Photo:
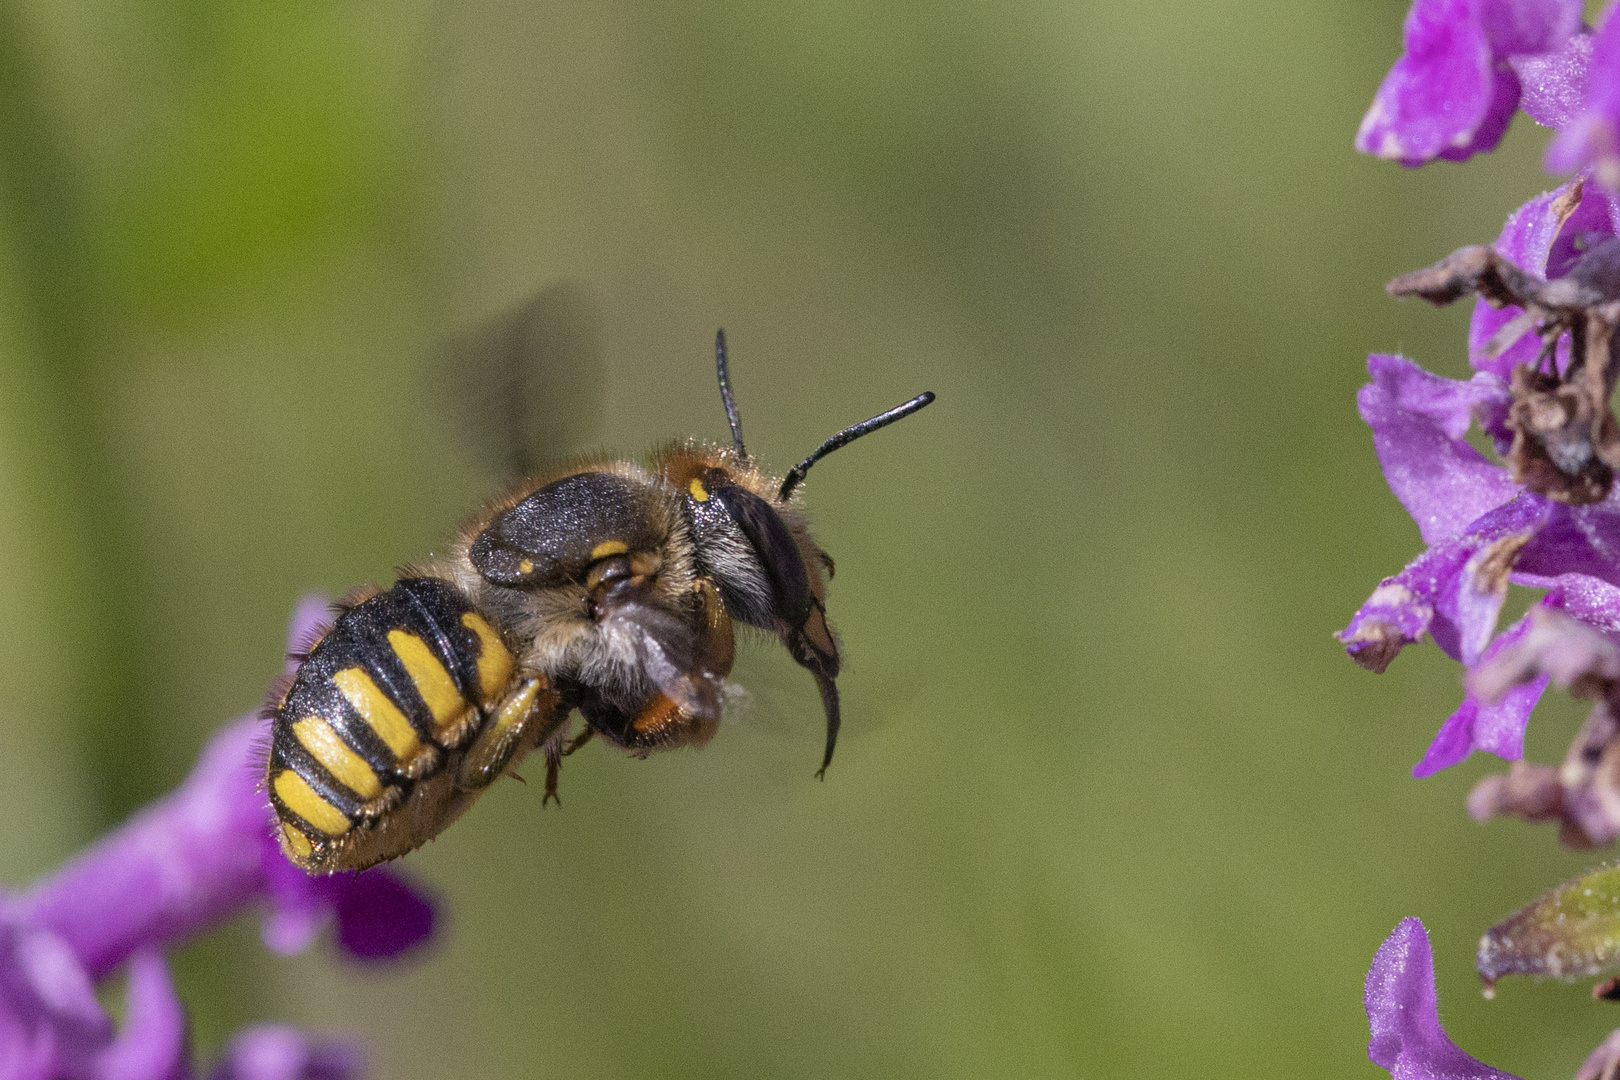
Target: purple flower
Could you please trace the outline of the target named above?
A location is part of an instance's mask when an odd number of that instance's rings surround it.
[[[127,1008],[123,1027],[117,1031],[96,997],[91,976],[67,943],[54,933],[9,919],[0,922],[0,1076],[8,1080],[183,1080],[193,1075],[184,1011],[160,953],[142,948],[128,960]],[[351,1080],[364,1070],[359,1049],[346,1040],[315,1039],[286,1026],[262,1026],[239,1031],[212,1075],[218,1080]]]
[[[1620,639],[1620,588],[1589,584],[1578,593],[1557,588],[1529,614],[1529,631],[1473,671],[1469,691],[1490,702],[1523,689],[1524,683],[1544,687],[1549,680],[1582,696],[1598,698],[1560,768],[1517,762],[1507,775],[1484,777],[1469,796],[1469,812],[1477,821],[1505,813],[1532,821],[1553,820],[1561,823],[1561,839],[1567,846],[1583,850],[1620,839]]]
[[[1429,548],[1396,576],[1384,579],[1338,637],[1359,664],[1381,672],[1405,646],[1430,635],[1449,656],[1471,667],[1495,657],[1527,631],[1522,620],[1494,639],[1498,616],[1509,583],[1548,589],[1540,603],[1595,627],[1620,629],[1620,501],[1620,491],[1593,505],[1571,505],[1526,492],[1513,483],[1505,467],[1493,463],[1464,439],[1471,418],[1488,428],[1505,391],[1495,375],[1483,371],[1467,382],[1439,379],[1401,358],[1375,355],[1368,360],[1372,381],[1358,399],[1391,489],[1415,520]],[[1543,678],[1486,702],[1471,689],[1414,771],[1425,776],[1462,760],[1474,749],[1485,749],[1511,761],[1521,756],[1524,726],[1546,683]]]
[[[1492,248],[1526,272],[1548,281],[1565,277],[1592,242],[1620,232],[1620,206],[1598,187],[1580,177],[1529,201],[1510,215]],[[1492,339],[1522,317],[1523,309],[1513,304],[1498,308],[1481,298],[1476,301],[1469,332],[1469,361],[1477,371],[1488,372],[1507,382],[1516,366],[1537,364],[1539,341],[1534,334],[1525,334],[1494,356],[1489,348]],[[1485,428],[1497,442],[1498,451],[1505,450],[1506,434],[1499,415]],[[1559,372],[1565,371],[1569,358],[1568,335],[1560,339],[1556,361]]]
[[[1565,172],[1590,168],[1603,186],[1611,191],[1620,191],[1620,19],[1614,18],[1612,7],[1591,43],[1591,54],[1579,113],[1568,119],[1547,149],[1546,163],[1549,170]]]
[[[1476,423],[1502,454],[1514,439],[1507,422],[1513,396],[1507,381],[1516,366],[1537,364],[1539,341],[1535,334],[1513,335],[1530,329],[1519,307],[1496,308],[1480,300],[1470,326],[1470,361],[1477,371],[1468,382],[1440,378],[1397,356],[1372,355],[1367,366],[1373,381],[1358,394],[1358,409],[1373,431],[1375,449],[1392,491],[1415,520],[1428,549],[1397,575],[1384,579],[1338,637],[1358,664],[1381,672],[1405,646],[1430,637],[1451,657],[1471,668],[1490,661],[1528,632],[1523,619],[1496,637],[1497,619],[1509,584],[1548,589],[1540,604],[1602,629],[1620,627],[1620,605],[1612,594],[1620,583],[1620,493],[1591,504],[1574,505],[1526,491],[1508,470],[1465,439]],[[1554,280],[1568,274],[1594,238],[1613,236],[1620,213],[1610,196],[1578,179],[1527,203],[1509,217],[1494,250],[1537,279]],[[1521,758],[1524,727],[1548,680],[1540,676],[1485,700],[1471,687],[1413,771],[1428,776],[1482,749],[1511,761]],[[1553,362],[1562,370],[1569,360],[1568,334],[1559,339]]]
[[[1404,918],[1379,948],[1367,976],[1364,1001],[1371,1031],[1368,1053],[1373,1062],[1389,1071],[1395,1080],[1517,1080],[1509,1074],[1492,1068],[1464,1053],[1448,1038],[1438,1018],[1432,952],[1426,931],[1418,918]]]
[[[0,1080],[169,1080],[193,1075],[184,1019],[160,951],[253,907],[269,906],[262,933],[269,947],[287,953],[308,945],[325,922],[336,920],[338,944],[352,957],[389,958],[425,940],[433,930],[433,907],[391,873],[375,869],[359,875],[312,879],[285,860],[276,842],[274,813],[260,787],[269,722],[252,716],[229,725],[212,739],[183,784],[59,870],[19,894],[0,897]],[[362,1070],[358,1052],[347,1043],[311,1039],[287,1027],[265,1027],[241,1032],[212,1075],[221,1080],[346,1080]],[[119,1031],[97,1001],[94,983],[122,967],[128,971],[128,1011]],[[301,643],[325,612],[324,602],[306,600],[296,611],[290,640]]]
[[[348,1041],[313,1039],[296,1029],[285,1025],[262,1025],[242,1030],[233,1037],[224,1057],[210,1074],[211,1080],[347,1080],[364,1072],[364,1060],[357,1047]]]
[[[1620,1031],[1615,1031],[1589,1055],[1575,1075],[1574,1080],[1613,1080],[1620,1067]]]
[[[1513,61],[1563,52],[1580,27],[1580,0],[1415,0],[1404,25],[1404,51],[1382,82],[1356,136],[1357,150],[1414,167],[1437,157],[1460,161],[1495,148],[1519,104],[1522,91],[1521,77]],[[1569,59],[1555,68],[1550,58],[1528,72],[1535,81],[1537,111],[1547,114],[1569,94],[1569,84],[1580,79]]]

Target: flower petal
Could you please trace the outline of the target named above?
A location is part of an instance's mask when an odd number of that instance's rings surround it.
[[[338,943],[351,957],[368,960],[393,958],[425,941],[433,934],[436,919],[434,906],[421,892],[413,888],[398,875],[384,868],[374,868],[349,878],[333,879],[338,927]]]
[[[1612,9],[1592,40],[1592,52],[1581,113],[1569,122],[1549,144],[1546,154],[1547,169],[1557,172],[1570,172],[1589,167],[1603,185],[1611,191],[1620,191],[1620,159],[1616,139],[1620,124],[1620,18],[1615,17]]]
[[[291,864],[278,849],[266,851],[266,872],[273,904],[260,929],[266,946],[277,953],[295,953],[306,947],[336,916],[338,945],[351,957],[362,960],[391,959],[428,940],[437,922],[433,903],[392,869],[377,867],[358,874],[313,878]]]
[[[1511,500],[1519,490],[1505,469],[1491,462],[1463,439],[1471,420],[1506,408],[1509,395],[1506,385],[1491,376],[1479,376],[1467,383],[1434,376],[1403,357],[1375,354],[1369,357],[1368,370],[1373,380],[1358,392],[1358,412],[1373,431],[1375,450],[1392,491],[1414,519],[1426,544],[1456,536],[1481,515]]]
[[[49,1025],[37,1023],[6,1006],[10,1003],[0,1003],[0,1078],[7,1080],[56,1080],[62,1073],[58,1068],[58,1046],[56,1036]]]
[[[1479,517],[1462,537],[1439,542],[1393,577],[1384,580],[1343,631],[1335,635],[1358,664],[1382,672],[1404,646],[1418,641],[1426,630],[1448,655],[1471,666],[1490,641],[1505,594],[1514,557],[1546,520],[1548,501],[1525,493],[1510,502]]]
[[[123,1028],[95,1062],[95,1080],[179,1080],[190,1075],[185,1016],[162,957],[154,951],[142,950],[131,958],[129,967],[128,1006]]]
[[[1492,68],[1488,102],[1484,114],[1466,143],[1447,147],[1435,155],[1442,159],[1459,162],[1467,160],[1477,153],[1488,153],[1500,142],[1519,106],[1521,94],[1519,81],[1512,68],[1504,63]]]
[[[1531,584],[1540,584],[1551,589],[1544,603],[1597,630],[1614,638],[1620,639],[1620,587],[1584,574],[1569,573],[1547,581],[1526,581]],[[1561,685],[1567,686],[1570,682],[1567,678]]]
[[[1469,688],[1460,707],[1442,726],[1423,758],[1413,769],[1413,777],[1423,778],[1466,759],[1476,749],[1488,751],[1505,760],[1514,761],[1522,759],[1525,727],[1549,681],[1542,675],[1508,689],[1496,700],[1487,700]],[[1520,643],[1530,631],[1531,619],[1527,616],[1496,637],[1481,655],[1480,664],[1488,664],[1505,650]]]
[[[1493,52],[1499,56],[1546,52],[1558,49],[1581,28],[1582,4],[1579,0],[1483,0],[1479,17]]]
[[[1417,643],[1429,629],[1434,617],[1433,599],[1416,591],[1397,577],[1384,579],[1354,615],[1346,628],[1334,634],[1355,662],[1376,673],[1382,673],[1405,646]]]
[[[269,804],[259,787],[258,748],[265,735],[262,722],[251,717],[225,728],[213,738],[180,788],[145,810],[24,895],[20,909],[30,919],[59,933],[70,945],[96,978],[115,968],[137,948],[180,940],[233,914],[261,895],[260,850],[269,835]]]
[[[1590,231],[1613,232],[1609,219],[1609,202],[1595,185],[1586,185],[1579,178],[1533,199],[1511,213],[1493,247],[1521,269],[1542,278],[1565,274],[1578,254],[1574,239]],[[1495,357],[1490,355],[1487,346],[1502,328],[1519,317],[1523,309],[1513,304],[1499,309],[1478,298],[1472,316],[1469,335],[1469,361],[1476,370],[1493,373],[1505,382],[1518,364],[1536,364],[1541,343],[1534,333],[1526,333]],[[1568,338],[1559,343],[1559,370],[1568,364]],[[1500,439],[1508,434],[1504,428],[1491,432]]]
[[[1445,1033],[1438,1019],[1432,952],[1425,929],[1417,918],[1404,919],[1377,951],[1366,980],[1364,1000],[1371,1030],[1368,1052],[1372,1061],[1389,1071],[1396,1080],[1517,1080],[1510,1075],[1485,1065],[1458,1049]]]
[[[48,930],[20,928],[15,939],[15,960],[39,1003],[59,1020],[69,1020],[91,1028],[102,1027],[110,1032],[111,1024],[95,995],[92,981],[66,942]]]
[[[1470,691],[1484,701],[1502,701],[1515,689],[1547,678],[1564,690],[1585,679],[1620,680],[1620,644],[1561,609],[1562,597],[1549,594],[1520,622],[1529,624],[1527,630],[1500,649],[1495,649],[1469,676]]]
[[[108,1044],[114,1035],[113,1023],[96,1000],[90,978],[59,936],[9,916],[0,922],[0,1076],[10,1080],[53,1080],[61,1076],[85,1076],[93,1060]]]
[[[1592,56],[1593,34],[1581,33],[1573,36],[1557,51],[1514,56],[1507,61],[1519,79],[1521,89],[1520,106],[1537,124],[1561,130],[1573,123],[1582,111]]]
[[[1620,585],[1620,490],[1602,502],[1580,506],[1552,502],[1545,523],[1520,554],[1516,568],[1522,574],[1544,577],[1559,577],[1569,574],[1579,574]]]
[[[210,1080],[351,1080],[360,1076],[365,1070],[364,1053],[350,1040],[315,1038],[287,1025],[258,1025],[242,1030],[232,1037],[225,1056],[210,1074]]]
[[[1445,152],[1474,152],[1492,149],[1475,140],[1498,98],[1498,82],[1486,33],[1470,0],[1416,0],[1404,24],[1404,51],[1383,80],[1357,134],[1355,147],[1362,152],[1411,165],[1419,165]]]
[[[1616,1062],[1620,1062],[1620,1030],[1613,1032],[1589,1055],[1575,1075],[1574,1080],[1602,1080],[1603,1077],[1616,1075],[1612,1072]]]

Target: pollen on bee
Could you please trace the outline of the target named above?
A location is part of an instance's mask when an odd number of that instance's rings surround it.
[[[709,494],[699,478],[694,477],[689,482],[688,487],[692,498],[699,502],[705,502],[709,499]]]
[[[608,540],[595,545],[591,550],[590,555],[592,559],[601,559],[612,555],[623,554],[629,550],[627,544],[621,540]]]

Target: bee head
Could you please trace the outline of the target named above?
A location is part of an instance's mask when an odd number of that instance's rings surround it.
[[[827,714],[828,734],[822,771],[830,761],[840,723],[835,680],[840,664],[837,642],[825,618],[825,580],[832,575],[833,561],[815,544],[791,496],[810,468],[821,458],[860,437],[920,410],[935,399],[928,391],[897,407],[836,433],[792,469],[775,492],[750,460],[743,441],[740,419],[731,390],[723,329],[716,337],[716,366],[720,391],[732,437],[732,448],[701,454],[674,455],[665,463],[664,476],[682,492],[692,534],[698,571],[715,581],[728,613],[737,621],[776,632],[795,660],[815,675]]]

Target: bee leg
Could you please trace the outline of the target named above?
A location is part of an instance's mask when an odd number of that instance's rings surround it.
[[[542,741],[550,739],[562,728],[569,711],[544,675],[519,678],[496,706],[462,759],[457,776],[457,786],[464,790],[478,790],[491,784],[522,756]]]
[[[592,740],[596,733],[593,727],[586,725],[582,732],[567,743],[562,752],[562,757],[570,756]]]
[[[560,733],[547,741],[544,748],[546,763],[546,778],[545,791],[542,801],[543,808],[548,802],[555,801],[560,808],[560,797],[558,790],[560,775],[561,760],[563,753],[559,739]]]

